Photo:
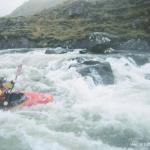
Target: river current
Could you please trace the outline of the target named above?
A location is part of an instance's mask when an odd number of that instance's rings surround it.
[[[78,50],[64,54],[57,54],[45,55],[45,49],[31,49],[33,50],[28,52],[21,50],[4,50],[0,51],[0,76],[3,76],[10,80],[14,79],[17,66],[22,63],[23,67],[23,71],[16,83],[15,90],[30,92],[30,91],[46,93],[54,96],[54,102],[44,106],[36,106],[29,109],[25,109],[9,111],[0,111],[0,150],[122,150],[126,149],[133,150],[150,150],[150,58],[150,54],[137,54],[140,58],[140,56],[148,58],[148,62],[141,65],[137,65],[130,55],[120,54],[100,55],[84,54],[82,55],[78,53]],[[90,76],[86,77],[82,76],[77,72],[75,67],[69,69],[70,66],[74,64],[79,57],[101,62],[109,62],[114,76],[114,84],[109,85],[99,84],[96,85]]]

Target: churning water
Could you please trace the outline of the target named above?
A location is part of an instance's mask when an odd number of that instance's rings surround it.
[[[17,54],[12,51],[0,51],[0,76],[5,76],[9,80],[14,79],[17,66],[23,63],[23,73],[18,79],[14,90],[42,92],[50,94],[54,96],[54,103],[43,106],[37,106],[30,109],[25,109],[13,111],[0,111],[0,150],[120,150],[129,149],[146,150],[150,149],[150,60],[142,65],[137,65],[130,55],[126,55],[120,54],[103,56],[101,55],[93,55],[87,54],[83,55],[79,55],[77,51],[65,54],[57,55],[46,55],[43,50],[39,49],[24,53],[20,53],[18,49]],[[75,67],[68,69],[71,65],[75,64],[79,57],[102,62],[109,62],[114,75],[115,84],[109,85],[99,84],[95,85],[91,77],[86,77],[82,76],[77,72]],[[136,54],[139,56],[150,58],[148,54]]]

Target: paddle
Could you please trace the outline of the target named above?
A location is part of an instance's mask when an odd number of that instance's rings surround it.
[[[18,65],[15,78],[14,80],[14,84],[13,87],[10,92],[11,93],[14,87],[16,82],[19,75],[21,75],[22,71],[22,64]]]
[[[19,75],[21,75],[22,71],[22,64],[20,64],[17,69],[16,74],[16,76],[14,82],[16,81]]]

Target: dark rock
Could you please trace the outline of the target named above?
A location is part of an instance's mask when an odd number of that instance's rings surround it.
[[[87,77],[85,76],[90,76],[93,80],[96,85],[99,84],[103,84],[107,85],[114,84],[114,77],[110,64],[107,62],[103,63],[96,61],[95,61],[89,60],[91,61],[86,61],[81,64],[77,66],[76,65],[77,70],[82,76]]]
[[[111,45],[110,43],[101,43],[103,44],[98,44],[89,49],[90,52],[92,53],[105,54],[107,49],[109,49]]]
[[[68,61],[72,61],[76,63],[71,64],[68,69],[72,68],[73,67],[77,68],[81,66],[81,64],[83,64],[87,59],[83,57],[75,57],[77,58],[72,58]]]
[[[145,77],[145,79],[150,80],[150,74],[146,74]]]
[[[70,48],[76,48],[87,49],[87,52],[91,53],[102,54],[108,53],[112,53],[112,50],[114,49],[110,48],[114,45],[112,43],[119,38],[118,37],[118,36],[113,35],[108,33],[102,32],[93,32],[91,33],[86,37],[84,39],[76,40],[68,42],[69,43],[68,46]],[[85,52],[86,54],[86,51]]]
[[[46,50],[45,54],[62,54],[73,51],[72,49],[67,49],[59,47],[57,48],[50,48]]]
[[[82,54],[86,54],[87,52],[87,50],[80,50],[79,53]]]
[[[88,37],[83,38],[85,39],[75,40],[70,41],[69,45],[68,46],[69,48],[80,49],[78,48],[82,49],[86,49],[90,47],[91,45],[91,43]]]
[[[113,51],[109,51],[107,50],[111,49],[113,40],[119,38],[116,36],[108,33],[102,32],[93,32],[95,33],[91,33],[89,37],[90,42],[92,43],[90,48],[88,48],[89,52],[94,53],[104,54],[108,52],[112,52]]]
[[[50,49],[46,50],[45,54],[56,54],[56,51],[54,50],[48,50]]]
[[[127,40],[129,41],[124,42],[121,44],[120,45],[117,49],[131,51],[135,51],[146,52],[150,52],[150,46],[148,42],[144,40],[138,39],[130,39],[132,40]]]
[[[146,56],[134,55],[129,56],[133,59],[138,66],[141,66],[149,62],[149,60]]]
[[[73,61],[74,61],[75,59],[78,64],[83,64],[87,59],[83,57],[78,57],[70,59]]]
[[[27,39],[29,38],[24,37],[18,38],[20,37],[15,38],[13,37],[9,39],[8,40],[6,36],[6,39],[1,39],[0,42],[0,49],[6,49],[11,48],[9,49],[16,48],[31,48],[36,47],[36,43],[34,41]]]
[[[88,60],[90,61],[85,61],[81,64],[88,65],[96,65],[101,63],[98,61]]]

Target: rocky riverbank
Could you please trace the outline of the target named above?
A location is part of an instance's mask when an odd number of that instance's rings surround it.
[[[149,17],[150,9],[150,5],[149,1],[138,0],[134,2],[130,0],[120,1],[119,0],[103,1],[98,0],[96,1],[77,0],[73,1],[67,1],[64,5],[60,5],[54,8],[48,9],[36,14],[36,15],[25,17],[9,17],[0,19],[0,49],[17,48],[26,48],[61,47],[70,49],[79,48],[86,49],[87,52],[94,53],[109,53],[113,51],[119,50],[146,51],[150,51],[150,26],[149,28],[150,21]]]

